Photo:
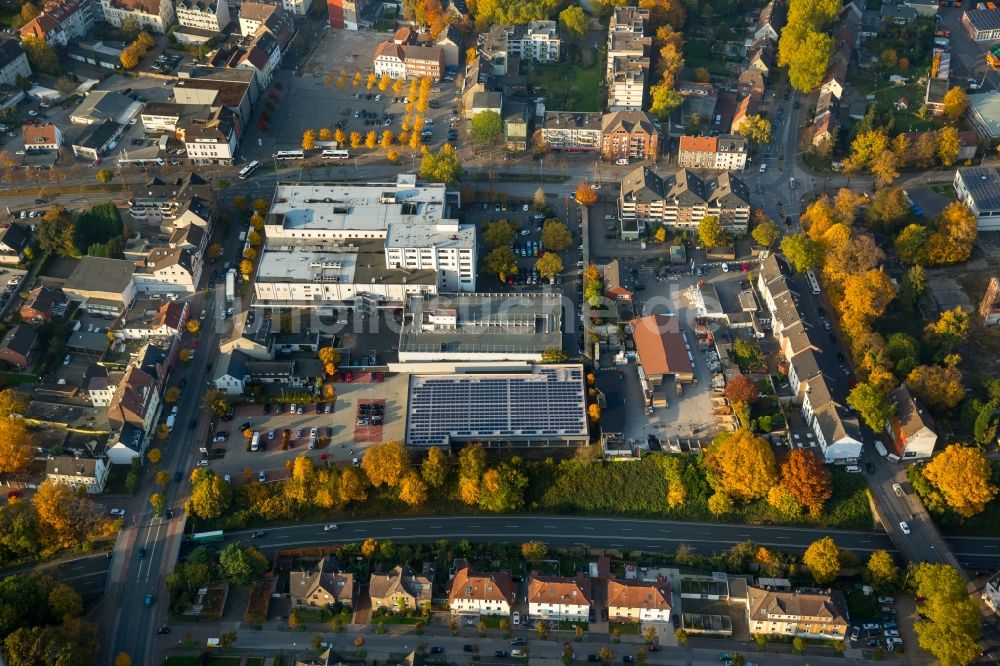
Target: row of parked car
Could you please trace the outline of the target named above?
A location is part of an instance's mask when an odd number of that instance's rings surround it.
[[[888,652],[892,652],[898,647],[902,647],[903,643],[896,620],[896,612],[894,606],[894,598],[889,596],[881,596],[877,598],[878,609],[881,614],[881,622],[873,621],[854,626],[851,631],[850,638],[853,644],[863,640],[867,647],[872,649],[883,647]]]

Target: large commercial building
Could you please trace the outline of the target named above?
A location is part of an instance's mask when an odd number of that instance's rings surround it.
[[[341,183],[279,184],[264,227],[267,243],[262,256],[255,286],[259,299],[275,302],[286,300],[317,305],[350,301],[369,294],[380,299],[401,303],[407,295],[441,291],[466,292],[475,291],[477,254],[475,227],[448,217],[451,207],[461,204],[457,192],[448,191],[444,184],[418,184],[414,175],[400,175],[394,183]]]
[[[541,361],[545,349],[559,349],[562,345],[562,308],[560,294],[554,293],[455,294],[450,293],[407,297],[399,346],[399,361],[404,362],[466,361]]]
[[[693,230],[703,218],[710,215],[717,217],[726,230],[735,234],[745,234],[749,223],[750,210],[749,193],[744,183],[727,172],[713,177],[702,178],[685,169],[662,177],[646,167],[639,167],[622,180],[619,201],[620,216],[623,222],[659,223],[669,227]]]
[[[450,374],[414,374],[410,376],[405,440],[408,445],[419,447],[446,446],[468,442],[480,442],[487,446],[494,445],[541,446],[550,445],[583,445],[589,440],[586,407],[587,398],[583,366],[575,364],[544,365],[513,372]]]

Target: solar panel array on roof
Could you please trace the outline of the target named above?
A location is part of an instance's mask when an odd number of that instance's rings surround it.
[[[451,440],[545,440],[587,437],[585,386],[582,365],[538,367],[534,372],[513,374],[415,376],[411,379],[406,442],[411,445],[420,446],[445,445]]]

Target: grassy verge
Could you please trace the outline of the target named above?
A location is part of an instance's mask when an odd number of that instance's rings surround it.
[[[639,623],[611,622],[609,628],[612,633],[616,629],[618,629],[621,635],[640,635],[640,627]]]
[[[25,383],[31,383],[37,381],[37,376],[30,374],[15,373],[9,372],[0,373],[0,386],[5,387],[10,387],[19,385]]]

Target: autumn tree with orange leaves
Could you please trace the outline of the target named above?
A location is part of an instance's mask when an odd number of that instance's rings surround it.
[[[824,504],[832,497],[832,481],[830,473],[819,458],[807,449],[793,449],[780,467],[781,486],[800,504],[806,507],[814,517],[821,516]]]

